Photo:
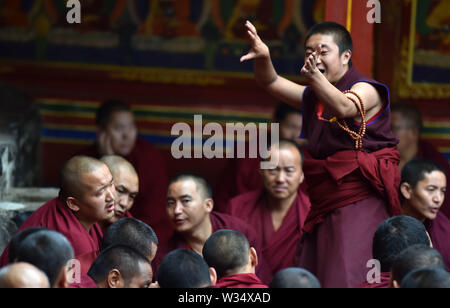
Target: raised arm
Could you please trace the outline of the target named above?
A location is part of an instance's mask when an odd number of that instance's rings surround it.
[[[297,108],[301,107],[303,92],[306,87],[295,83],[279,76],[273,66],[270,56],[270,52],[268,47],[260,38],[255,27],[248,20],[245,25],[252,47],[248,54],[244,55],[241,59],[242,62],[254,59],[254,70],[255,78],[259,85],[274,97]]]

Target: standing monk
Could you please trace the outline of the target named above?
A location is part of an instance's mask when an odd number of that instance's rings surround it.
[[[44,227],[61,233],[68,239],[74,250],[75,258],[81,262],[81,272],[85,274],[99,253],[99,245],[103,234],[97,222],[109,219],[114,215],[114,204],[115,190],[112,176],[107,166],[102,162],[94,158],[83,156],[75,156],[64,165],[62,170],[59,197],[48,201],[30,216],[19,229],[18,232],[31,227]],[[0,266],[6,265],[8,261],[9,246],[7,247],[1,258]]]
[[[269,151],[271,156],[276,155],[278,163],[273,169],[259,170],[266,188],[240,195],[232,199],[228,207],[231,215],[247,221],[255,230],[260,237],[263,244],[263,255],[265,260],[270,268],[272,276],[280,270],[294,266],[294,256],[301,239],[302,229],[310,208],[310,200],[299,187],[305,178],[302,169],[302,156],[296,144],[289,140],[281,140],[277,147],[272,147]]]
[[[399,154],[396,148],[398,141],[391,131],[390,126],[389,96],[387,87],[360,74],[352,65],[352,38],[345,28],[335,23],[326,22],[315,25],[306,36],[305,47],[305,64],[301,71],[308,83],[308,87],[294,83],[278,75],[272,64],[268,47],[260,39],[254,26],[248,21],[245,26],[252,45],[250,52],[242,57],[241,61],[254,59],[254,71],[257,82],[276,98],[297,107],[302,107],[304,117],[302,134],[309,142],[307,148],[312,157],[304,162],[304,170],[311,202],[311,209],[305,223],[303,241],[300,247],[298,266],[308,269],[319,278],[323,287],[351,287],[358,284],[365,277],[367,260],[371,259],[371,238],[376,228],[385,218],[402,213],[397,193],[400,177],[398,168]]]
[[[125,158],[133,165],[137,172],[139,177],[139,189],[140,193],[136,199],[131,214],[138,219],[143,221],[154,228],[161,242],[166,241],[171,235],[173,231],[167,221],[165,211],[165,197],[168,180],[164,159],[157,149],[144,139],[138,137],[138,133],[133,112],[130,106],[121,101],[113,100],[104,102],[98,110],[96,115],[97,133],[97,140],[95,144],[85,149],[82,154],[100,158],[106,155],[119,155]]]

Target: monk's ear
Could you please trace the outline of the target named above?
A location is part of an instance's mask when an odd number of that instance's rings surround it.
[[[209,198],[205,200],[205,206],[208,213],[211,213],[214,207],[214,203],[213,199]]]
[[[72,272],[71,271],[69,267],[65,266],[64,266],[60,272],[57,278],[57,280],[55,286],[51,286],[51,288],[69,288],[69,283],[71,276],[70,276]]]
[[[251,247],[249,251],[249,258],[250,264],[251,266],[256,268],[258,264],[258,256],[255,248]]]
[[[411,199],[412,191],[413,190],[409,183],[408,183],[405,182],[400,185],[400,191],[402,195],[406,200],[410,200]]]
[[[305,178],[303,170],[301,170],[300,180],[299,183],[302,184],[303,183]]]
[[[344,65],[348,65],[352,57],[352,51],[350,50],[346,50],[346,51],[342,53],[341,58],[342,61]]]
[[[110,271],[107,277],[107,282],[108,288],[122,288],[124,287],[124,283],[123,279],[119,270],[115,269],[114,269]]]
[[[210,267],[209,270],[210,274],[211,286],[215,286],[217,282],[217,275],[216,270],[212,267]]]
[[[78,205],[78,202],[76,198],[72,197],[68,197],[66,200],[66,203],[67,205],[72,211],[77,212],[81,209],[80,208]]]

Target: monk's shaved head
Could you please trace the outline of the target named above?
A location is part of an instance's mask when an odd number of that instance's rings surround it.
[[[122,157],[121,156],[113,155],[102,156],[101,161],[103,162],[107,165],[111,172],[113,176],[114,177],[116,173],[120,170],[123,170],[129,174],[131,174],[137,177],[138,175],[135,169],[131,163]]]
[[[289,139],[280,139],[278,143],[272,145],[269,149],[269,151],[275,148],[277,148],[280,150],[293,150],[299,153],[301,161],[302,166],[303,165],[304,157],[303,151],[300,148],[295,142]]]
[[[36,267],[30,264],[21,262],[11,264],[5,267],[0,270],[0,288],[50,288],[50,284],[48,279],[44,272],[43,272]]]
[[[318,280],[313,274],[306,270],[301,268],[287,268],[278,272],[271,281],[270,288],[321,288],[320,282]]]
[[[105,163],[97,159],[91,157],[85,156],[75,156],[65,163],[62,169],[61,174],[61,178],[60,197],[65,201],[69,197],[79,198],[82,192],[84,187],[83,182],[83,175],[86,174],[92,173],[105,166]]]
[[[216,270],[218,277],[223,277],[237,273],[248,264],[250,245],[245,235],[239,232],[232,230],[219,230],[210,236],[204,245],[202,253],[207,264]]]

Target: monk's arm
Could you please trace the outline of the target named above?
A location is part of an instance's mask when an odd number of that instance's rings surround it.
[[[316,95],[318,99],[332,114],[338,118],[351,118],[360,119],[360,113],[354,102],[350,98],[351,96],[359,105],[359,100],[355,95],[350,93],[344,94],[333,85],[327,79],[316,67],[315,62],[318,56],[318,52],[314,52],[305,62],[305,65],[302,69],[302,73],[308,80],[310,86]],[[377,113],[381,108],[383,103],[381,97],[375,87],[368,83],[364,82],[358,82],[350,89],[359,96],[364,104],[366,112],[366,119]]]
[[[247,32],[251,42],[252,47],[248,54],[247,54],[241,58],[241,62],[242,62],[252,59],[254,60],[254,71],[256,82],[270,94],[277,99],[293,106],[296,108],[301,108],[303,92],[306,87],[295,83],[284,78],[278,75],[271,61],[269,49],[266,44],[264,44],[257,34],[256,28],[249,22],[246,23]]]

